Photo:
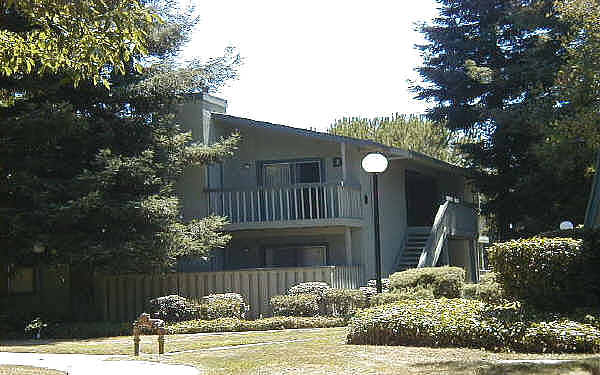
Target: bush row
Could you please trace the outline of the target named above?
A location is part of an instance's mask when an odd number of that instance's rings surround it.
[[[287,329],[310,328],[325,328],[345,326],[347,323],[346,319],[331,317],[273,317],[250,321],[231,318],[224,318],[213,320],[197,320],[175,323],[168,326],[169,333],[173,334],[194,333],[227,332],[256,331]]]
[[[491,350],[512,350],[526,352],[569,352],[596,353],[600,352],[600,331],[592,325],[565,319],[539,321],[540,317],[526,311],[517,303],[501,306],[493,306],[474,300],[441,298],[428,300],[408,300],[364,310],[356,315],[350,322],[347,340],[349,344],[398,345],[421,345],[438,347],[449,346],[483,348]]]
[[[500,284],[498,283],[496,273],[490,272],[481,276],[479,283],[465,284],[463,288],[463,297],[471,299],[476,299],[491,304],[501,304],[507,302],[505,294]]]
[[[274,316],[300,316],[309,317],[321,315],[322,316],[332,316],[345,317],[351,314],[355,309],[362,308],[367,306],[367,298],[364,292],[360,290],[344,289],[334,289],[330,288],[321,291],[317,294],[306,293],[274,296],[270,300]]]
[[[176,295],[163,296],[150,300],[145,309],[155,318],[161,319],[168,323],[200,319],[207,320],[230,317],[231,318],[244,319],[248,308],[241,295],[234,293],[227,293],[223,294],[212,294],[204,297],[198,301],[191,301],[183,297]]]
[[[465,278],[465,272],[462,268],[445,266],[441,267],[417,268],[395,273],[390,276],[390,292],[396,292],[405,291],[411,289],[418,288],[431,289],[435,297],[458,298],[461,296]]]

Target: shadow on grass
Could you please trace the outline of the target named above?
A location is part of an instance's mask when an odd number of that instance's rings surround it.
[[[551,375],[561,375],[565,374],[574,375],[600,375],[600,358],[591,358],[593,359],[576,360],[572,360],[556,363],[534,363],[530,362],[502,363],[492,363],[484,361],[449,361],[415,364],[410,367],[419,373],[428,374],[441,373],[465,375],[528,375],[532,374]]]

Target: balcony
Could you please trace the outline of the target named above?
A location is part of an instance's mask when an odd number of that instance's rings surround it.
[[[358,227],[362,225],[362,203],[360,186],[351,186],[340,184],[312,183],[280,186],[259,187],[251,189],[227,190],[208,190],[209,212],[216,215],[227,217],[230,223],[225,229],[230,231],[234,230],[323,226],[349,226]]]

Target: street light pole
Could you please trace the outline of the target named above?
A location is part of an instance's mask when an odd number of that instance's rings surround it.
[[[378,178],[378,174],[383,172],[387,169],[388,161],[384,155],[377,153],[372,153],[365,156],[362,161],[362,166],[366,173],[372,174],[373,202],[374,228],[375,271],[376,273],[376,285],[377,293],[382,293],[381,266],[380,229],[379,224],[379,199]]]
[[[380,234],[379,221],[379,201],[378,182],[378,178],[377,173],[372,173],[373,189],[374,220],[375,247],[375,257],[376,285],[377,293],[382,293],[381,266]]]

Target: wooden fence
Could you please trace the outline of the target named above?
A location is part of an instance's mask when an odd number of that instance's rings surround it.
[[[174,273],[163,275],[131,275],[109,276],[99,279],[95,287],[96,303],[105,321],[131,321],[143,312],[145,303],[150,299],[160,296],[175,294],[190,298],[200,298],[209,294],[232,292],[242,294],[250,306],[249,317],[253,318],[271,315],[269,300],[272,296],[285,293],[290,287],[302,282],[313,281],[323,281],[335,288],[359,288],[361,281],[360,266],[319,266],[315,267],[268,268],[228,271],[185,273]]]

